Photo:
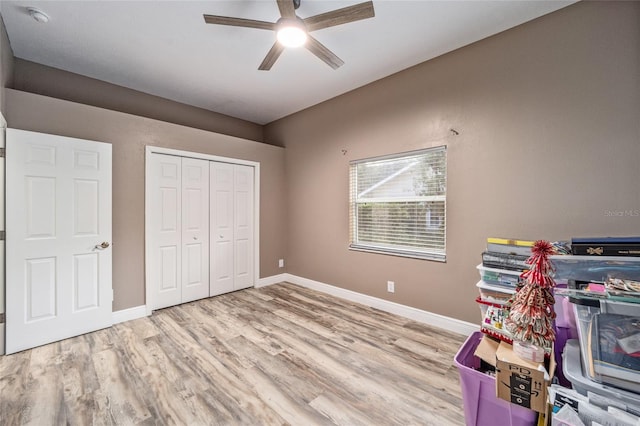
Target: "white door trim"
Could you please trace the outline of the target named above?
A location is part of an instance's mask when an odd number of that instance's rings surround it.
[[[149,194],[151,194],[152,188],[150,165],[150,156],[153,154],[164,154],[234,164],[245,165],[254,167],[254,267],[254,286],[258,285],[260,274],[260,242],[259,238],[260,232],[260,163],[253,161],[232,158],[175,149],[165,148],[147,145],[145,149],[145,292],[146,298],[145,302],[147,315],[151,315],[153,303],[151,303],[153,296],[153,292],[148,284],[151,281],[149,275],[149,261],[151,258],[150,250],[152,249],[149,239],[149,235],[146,230],[151,229],[151,216],[150,214],[151,206]]]
[[[0,157],[0,230],[5,231],[5,223],[4,219],[5,211],[5,174],[4,170],[5,166],[5,159]],[[4,272],[5,264],[4,241],[0,241],[0,316],[4,315],[5,311],[5,276]],[[5,148],[5,136],[7,124],[2,112],[0,110],[0,148]],[[5,354],[5,321],[0,319],[0,355]]]

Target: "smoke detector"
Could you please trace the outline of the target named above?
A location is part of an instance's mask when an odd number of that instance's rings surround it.
[[[48,15],[40,9],[32,7],[28,7],[26,8],[30,16],[36,21],[40,23],[47,23],[50,19]]]

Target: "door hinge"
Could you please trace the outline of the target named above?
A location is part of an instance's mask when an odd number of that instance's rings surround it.
[[[0,148],[0,158],[4,158],[6,154],[6,148]]]
[[[6,323],[5,322],[5,313],[0,313],[0,324]]]
[[[6,238],[6,231],[2,230],[1,232],[0,230],[0,241],[4,241]]]

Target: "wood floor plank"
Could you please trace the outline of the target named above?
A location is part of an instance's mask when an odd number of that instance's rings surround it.
[[[260,418],[269,420],[276,416],[267,410],[260,411],[260,408],[265,408],[259,399],[251,392],[246,383],[239,380],[240,373],[230,370],[228,364],[212,355],[207,348],[192,340],[188,332],[180,328],[178,324],[172,321],[171,315],[174,311],[166,311],[164,316],[159,316],[155,320],[160,328],[167,331],[164,338],[155,340],[169,354],[177,355],[179,351],[185,349],[188,354],[188,361],[182,365],[187,375],[209,384],[209,388],[204,392],[198,393],[198,397],[207,405],[206,411],[215,416],[214,424],[255,424],[257,420],[251,417],[256,414],[253,410],[262,416]],[[280,422],[272,422],[276,424]]]
[[[66,412],[63,402],[63,388],[61,384],[62,374],[59,366],[60,342],[32,349],[31,352],[29,367],[25,381],[24,393],[20,397],[20,423],[30,425],[53,424],[66,424]]]
[[[63,386],[64,400],[68,423],[78,425],[89,424],[96,425],[109,423],[102,422],[102,418],[96,416],[99,412],[95,392],[100,391],[100,383],[93,367],[90,347],[84,336],[74,337],[60,342],[61,354],[60,360],[61,384]]]
[[[356,362],[344,362],[344,358],[348,356],[348,352],[331,343],[325,343],[321,345],[316,345],[304,339],[305,335],[291,331],[295,327],[281,328],[270,328],[260,325],[261,328],[265,328],[267,332],[275,336],[288,347],[287,351],[301,358],[313,359],[314,363],[320,366],[326,374],[331,376],[332,380],[337,386],[347,389],[356,386],[360,389],[367,389],[371,404],[370,411],[373,412],[389,405],[398,406],[398,411],[394,413],[395,418],[402,423],[410,423],[411,419],[409,413],[415,409],[408,401],[412,399],[413,395],[405,395],[395,391],[396,383],[390,382],[380,383],[378,379],[378,371],[366,367],[367,361],[361,358]],[[398,395],[403,395],[401,399]]]
[[[103,330],[0,358],[0,424],[5,425],[258,425],[428,425],[447,426],[464,424],[459,378],[452,358],[463,342],[464,337],[379,310],[287,283],[245,290],[156,311],[152,316],[118,324]]]
[[[102,386],[101,391],[106,397],[106,409],[105,416],[111,419],[116,424],[128,424],[126,423],[138,424],[147,419],[151,418],[151,414],[141,399],[141,395],[135,387],[131,386],[131,381],[132,377],[128,375],[115,350],[111,349],[107,349],[97,353],[93,357],[94,367],[98,376]]]
[[[371,416],[356,410],[354,410],[352,406],[346,403],[343,399],[332,393],[322,394],[309,403],[311,406],[319,412],[330,419],[333,424],[359,426],[366,426],[372,424],[372,420]]]

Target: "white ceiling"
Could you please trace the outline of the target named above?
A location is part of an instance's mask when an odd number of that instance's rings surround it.
[[[279,17],[276,0],[240,1],[2,1],[0,7],[14,55],[20,58],[95,78],[151,94],[262,124],[270,122],[427,60],[569,5],[575,1],[483,1],[373,0],[376,17],[316,31],[311,34],[346,62],[341,68],[333,70],[305,49],[286,49],[270,71],[257,71],[258,66],[275,41],[275,35],[272,31],[204,24],[203,13],[275,22]],[[303,0],[297,14],[302,18],[359,3],[354,1]],[[36,6],[51,16],[48,24],[40,24],[26,13],[26,6]]]

